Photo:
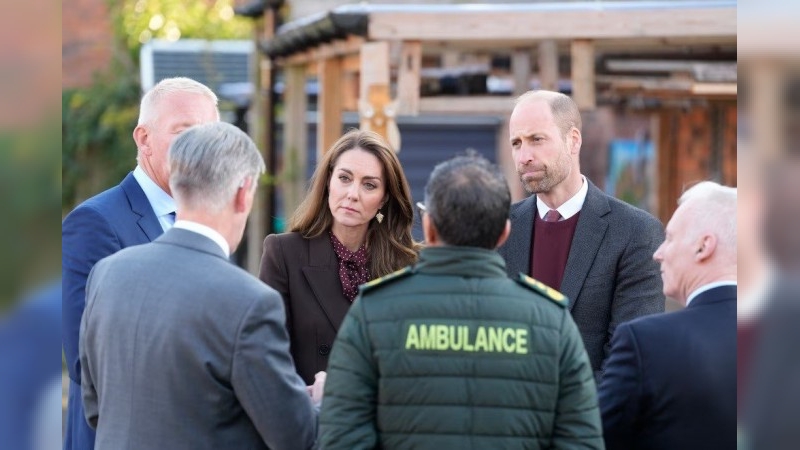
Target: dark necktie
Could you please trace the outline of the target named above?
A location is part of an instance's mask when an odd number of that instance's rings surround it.
[[[167,214],[170,219],[170,224],[173,225],[174,225],[176,217],[176,212],[174,211]]]
[[[546,213],[544,217],[544,221],[549,222],[558,222],[561,218],[562,217],[560,213],[556,210],[551,209]]]

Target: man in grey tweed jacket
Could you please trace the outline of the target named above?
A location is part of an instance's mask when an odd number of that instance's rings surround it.
[[[593,369],[598,379],[610,349],[610,340],[618,324],[641,316],[665,311],[659,266],[651,257],[664,238],[663,225],[652,215],[605,194],[580,173],[581,117],[575,102],[564,94],[548,91],[531,91],[519,97],[509,122],[509,136],[516,168],[527,191],[533,195],[513,205],[510,213],[511,233],[505,245],[498,250],[506,261],[508,274],[514,276],[521,272],[535,278],[555,265],[557,281],[550,285],[569,297],[569,308],[582,336]],[[540,241],[537,250],[536,231],[542,239],[548,226],[571,227],[567,232],[553,236],[565,237],[560,242]],[[550,209],[558,212],[555,226],[545,217]],[[541,266],[535,267],[533,262],[539,260]]]

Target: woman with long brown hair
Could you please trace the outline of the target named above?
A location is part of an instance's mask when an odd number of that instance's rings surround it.
[[[342,136],[321,158],[312,177],[308,193],[289,221],[290,232],[270,235],[265,238],[259,278],[282,294],[285,303],[287,329],[290,337],[292,355],[298,372],[309,386],[313,383],[315,373],[325,370],[336,333],[351,303],[357,295],[359,285],[416,262],[418,247],[411,235],[413,216],[412,200],[409,186],[397,156],[380,135],[369,131],[351,130]]]

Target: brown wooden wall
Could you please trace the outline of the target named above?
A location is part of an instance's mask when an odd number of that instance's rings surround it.
[[[730,186],[736,186],[736,157],[737,110],[735,102],[710,102],[706,105],[697,106],[687,109],[671,109],[662,111],[659,115],[658,159],[659,185],[658,217],[666,224],[677,206],[677,200],[685,189],[700,181],[711,180]]]

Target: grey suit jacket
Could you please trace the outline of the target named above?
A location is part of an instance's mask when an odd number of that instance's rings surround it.
[[[597,378],[610,350],[610,340],[617,325],[637,317],[664,311],[665,305],[659,266],[651,257],[664,238],[663,225],[656,218],[644,211],[605,194],[589,181],[588,193],[580,214],[571,246],[561,286],[557,287],[569,300],[569,308],[582,336],[591,363]],[[536,197],[532,196],[513,205],[510,212],[511,234],[499,251],[506,261],[508,274],[515,277],[520,272],[529,275],[531,271],[531,249],[534,215],[536,211]]]
[[[275,291],[228,261],[220,248],[208,238],[187,230],[173,228],[154,242],[125,249],[97,263],[88,278],[86,307],[80,329],[80,353],[83,397],[87,421],[97,429],[96,448],[243,449],[297,449],[313,447],[316,435],[316,412],[290,357],[281,298]]]
[[[338,270],[338,261],[328,234],[324,233],[314,239],[305,239],[297,231],[280,234],[271,234],[265,238],[259,278],[281,294],[285,304],[286,320],[291,342],[291,350],[298,372],[307,384],[313,384],[315,372],[326,370],[329,356],[338,330],[351,304],[344,296]]]

